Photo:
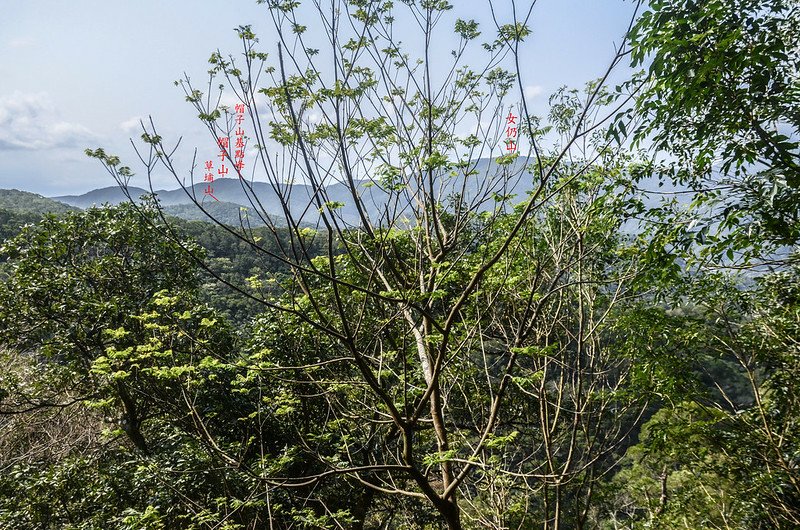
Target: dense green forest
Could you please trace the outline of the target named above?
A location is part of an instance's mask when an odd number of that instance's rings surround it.
[[[42,199],[0,199],[0,527],[12,529],[646,529],[800,529],[800,190],[800,4],[791,0],[653,0],[637,11],[604,76],[580,89],[562,88],[551,96],[547,115],[533,116],[524,97],[522,47],[532,37],[528,7],[494,11],[496,27],[480,27],[459,4],[443,1],[373,2],[351,0],[301,22],[298,2],[265,2],[282,43],[267,56],[249,26],[238,27],[242,55],[212,54],[207,94],[186,79],[177,82],[216,142],[231,135],[237,123],[213,87],[229,87],[246,110],[259,154],[259,176],[271,186],[282,211],[266,211],[243,174],[238,177],[257,223],[243,224],[224,207],[204,221],[177,219],[151,198],[81,211]],[[167,141],[151,123],[138,146],[146,175],[158,167],[180,179]],[[87,150],[125,190],[135,171],[98,147]],[[406,16],[426,44],[419,59],[393,36]],[[427,50],[441,33],[458,41],[447,70]],[[331,37],[328,50],[313,50],[303,42],[307,22]],[[608,83],[621,63],[638,69],[619,85]],[[314,192],[298,200],[292,181],[299,178]],[[487,156],[486,145],[499,143],[506,154]],[[346,201],[360,219],[355,223],[341,213]],[[351,195],[329,196],[332,182]],[[314,110],[324,117],[313,123],[304,116]]]

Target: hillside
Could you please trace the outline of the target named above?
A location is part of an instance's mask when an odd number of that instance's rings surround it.
[[[219,222],[233,226],[238,226],[243,222],[251,227],[264,226],[265,224],[259,216],[253,213],[252,207],[247,208],[235,203],[222,201],[218,202],[212,201],[204,204],[204,209]],[[209,222],[209,217],[193,203],[186,204],[175,204],[162,207],[165,213],[185,220]],[[281,226],[285,226],[285,220],[272,216],[276,225]]]
[[[54,199],[47,198],[38,194],[12,189],[0,189],[0,209],[22,214],[34,214],[43,215],[47,213],[53,213],[58,214],[77,210],[79,209]]]
[[[24,225],[38,222],[47,213],[60,214],[79,210],[79,209],[45,197],[37,194],[13,189],[0,189],[0,243],[6,239],[12,237],[18,233]]]

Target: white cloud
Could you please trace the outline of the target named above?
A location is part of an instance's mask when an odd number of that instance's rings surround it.
[[[35,40],[31,37],[20,37],[10,40],[8,43],[8,47],[12,49],[18,49],[32,46],[35,44]]]
[[[323,118],[322,114],[318,112],[311,112],[306,118],[310,124],[314,125],[318,125],[322,122]]]
[[[524,88],[524,92],[526,97],[531,99],[536,97],[543,93],[543,87],[539,85],[529,85]]]
[[[141,131],[141,122],[143,118],[139,116],[134,116],[127,120],[126,120],[119,124],[119,128],[126,133],[130,134],[137,131]]]
[[[230,92],[224,92],[220,100],[219,105],[227,107],[232,112],[236,105],[242,103],[240,99],[234,94]]]
[[[95,138],[94,134],[83,125],[62,121],[55,105],[46,93],[24,93],[17,91],[8,96],[0,97],[0,150],[35,150],[83,146]]]

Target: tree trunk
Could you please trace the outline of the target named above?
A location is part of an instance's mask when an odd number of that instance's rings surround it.
[[[441,505],[437,507],[445,519],[448,530],[461,530],[462,528],[460,520],[460,510],[454,499],[450,501],[443,501]]]
[[[352,514],[355,520],[353,530],[363,530],[370,507],[371,507],[372,501],[375,495],[375,491],[370,488],[365,488],[364,492],[352,510]]]

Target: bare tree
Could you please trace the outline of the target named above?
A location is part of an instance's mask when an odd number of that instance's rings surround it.
[[[632,94],[611,96],[605,84],[627,53],[624,37],[603,74],[585,90],[556,97],[549,125],[528,110],[521,46],[527,36],[536,5],[488,6],[496,36],[481,46],[477,22],[453,18],[447,1],[389,2],[314,0],[315,23],[299,19],[298,2],[266,1],[279,41],[272,66],[250,27],[241,27],[242,57],[213,54],[210,80],[204,93],[186,76],[180,83],[215,141],[230,137],[236,124],[216,84],[221,79],[247,111],[253,162],[235,172],[252,210],[270,228],[274,245],[265,246],[244,217],[239,227],[220,226],[292,271],[277,295],[239,284],[230,286],[308,332],[292,346],[309,353],[296,365],[279,360],[258,369],[297,389],[297,395],[323,397],[329,421],[319,429],[336,438],[335,454],[323,454],[311,439],[299,442],[324,470],[282,477],[251,467],[270,487],[303,488],[337,477],[366,487],[360,525],[375,495],[427,501],[451,530],[468,524],[497,529],[530,521],[509,516],[509,502],[539,504],[546,528],[560,528],[566,484],[575,484],[574,510],[581,525],[594,480],[613,464],[613,451],[643,408],[642,400],[619,398],[631,359],[614,354],[604,325],[616,306],[641,293],[634,282],[641,273],[636,253],[623,253],[625,217],[635,204],[605,129],[628,104]],[[193,187],[197,162],[186,176],[174,164],[174,155],[151,122],[143,124],[146,147],[138,151],[149,178],[159,166],[172,174],[201,209],[205,205]],[[250,463],[221,449],[203,426],[202,412],[193,410],[199,433],[228,465],[247,468]],[[92,152],[125,187],[132,173],[100,150]],[[258,191],[265,182],[280,211],[271,211]],[[478,69],[465,64],[479,50],[486,59]],[[388,528],[395,514],[389,513],[381,524]]]

